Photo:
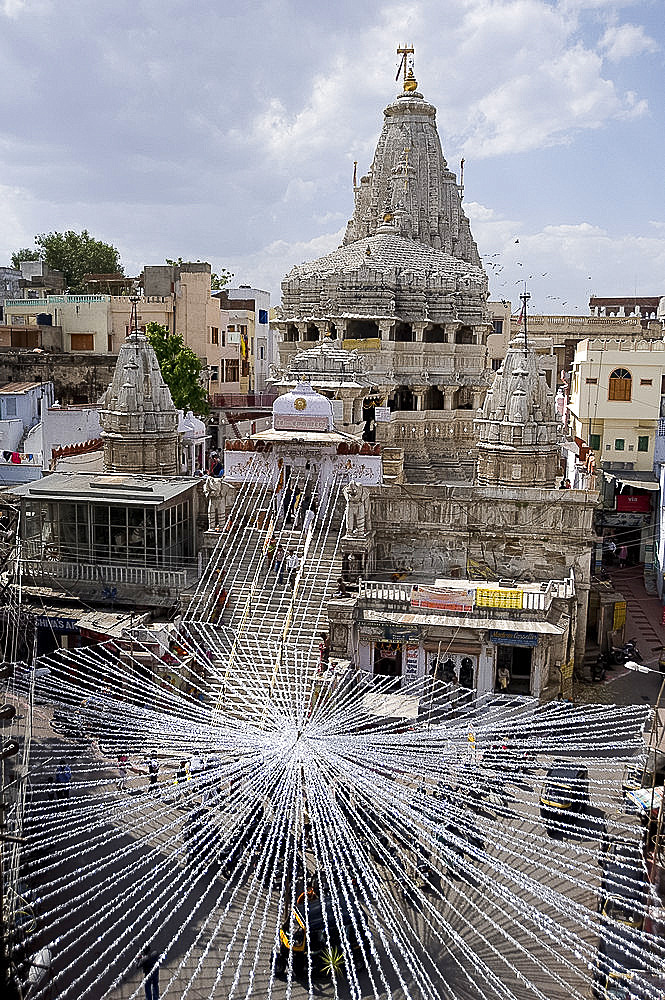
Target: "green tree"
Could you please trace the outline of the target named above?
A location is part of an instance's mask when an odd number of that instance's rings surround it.
[[[176,334],[170,334],[167,328],[157,323],[148,323],[146,330],[147,339],[155,351],[162,375],[170,391],[174,403],[177,408],[186,411],[190,410],[199,415],[204,415],[210,412],[206,391],[200,380],[203,363],[191,349],[183,344],[182,337]]]
[[[43,259],[50,268],[60,270],[64,273],[66,287],[73,292],[81,291],[85,289],[84,276],[93,273],[123,273],[119,252],[116,248],[109,244],[94,238],[84,229],[80,234],[70,230],[62,233],[55,232],[35,236],[36,250],[22,249],[12,255],[12,265],[17,266],[14,261]]]
[[[11,266],[16,269],[20,269],[20,263],[24,261],[34,261],[40,259],[40,254],[36,249],[22,248],[12,254],[11,259]]]
[[[217,291],[229,284],[234,275],[233,273],[224,268],[221,268],[219,274],[212,272],[211,275],[211,291]]]
[[[211,272],[211,291],[216,291],[221,289],[230,283],[230,281],[235,275],[225,268],[221,268],[219,273]],[[166,259],[166,264],[172,266],[179,266],[184,263],[182,257],[175,259]]]

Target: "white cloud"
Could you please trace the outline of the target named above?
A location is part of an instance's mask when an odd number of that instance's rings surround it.
[[[307,241],[288,242],[283,240],[276,240],[266,245],[253,253],[234,256],[224,263],[236,276],[241,275],[244,283],[271,291],[273,302],[279,302],[281,281],[292,268],[298,264],[323,256],[339,246],[343,237],[345,226],[336,232],[324,234]]]
[[[525,280],[531,293],[531,308],[533,312],[559,314],[573,313],[586,314],[590,295],[661,295],[664,291],[665,259],[665,235],[641,235],[617,233],[585,221],[548,225],[537,231],[525,231],[524,223],[495,217],[484,221],[479,219],[474,225],[474,234],[484,249],[483,259],[490,279],[490,294],[493,299],[506,298],[515,302]]]
[[[607,29],[600,42],[600,49],[609,61],[616,62],[645,53],[652,53],[658,51],[659,47],[657,42],[647,34],[642,26],[631,24],[612,26]]]

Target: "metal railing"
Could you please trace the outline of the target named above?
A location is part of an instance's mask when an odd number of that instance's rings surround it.
[[[538,590],[523,590],[518,586],[509,589],[522,590],[522,608],[515,610],[532,611],[548,611],[554,598],[568,599],[575,596],[575,581],[572,575],[563,581],[549,581]],[[359,584],[359,598],[370,601],[410,604],[414,584],[406,582],[373,581],[360,579]],[[446,583],[445,591],[467,591],[475,586],[469,580],[463,580],[457,588],[454,583]],[[483,604],[483,608],[474,609],[474,615],[480,611],[494,610]],[[484,581],[480,581],[477,586],[484,588],[489,585]]]
[[[119,583],[146,586],[177,588],[184,588],[197,577],[195,569],[160,569],[149,567],[65,562],[54,560],[28,560],[21,561],[24,574],[32,578],[49,577],[75,582]]]
[[[263,392],[246,394],[235,393],[211,394],[210,399],[211,405],[216,408],[236,408],[240,409],[256,407],[271,407],[275,400],[279,394],[276,392]]]

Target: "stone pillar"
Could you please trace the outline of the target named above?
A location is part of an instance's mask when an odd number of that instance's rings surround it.
[[[423,341],[423,336],[426,325],[426,322],[415,322],[411,324],[414,331],[415,337],[415,342],[422,343]]]
[[[422,411],[424,408],[423,404],[424,402],[424,396],[427,390],[423,388],[414,388],[412,390],[414,397],[416,403],[415,408],[416,411]]]
[[[486,389],[474,389],[472,393],[472,406],[474,410],[481,408],[483,403],[486,392]]]
[[[440,387],[444,394],[444,410],[454,410],[454,401],[457,390],[457,387],[445,386]]]
[[[382,341],[388,341],[390,338],[390,334],[391,330],[394,326],[394,322],[391,320],[387,320],[383,319],[378,321],[379,330],[380,336]]]

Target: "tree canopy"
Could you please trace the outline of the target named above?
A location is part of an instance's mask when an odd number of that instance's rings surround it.
[[[201,384],[200,377],[204,364],[189,347],[185,346],[180,335],[170,334],[167,328],[157,323],[151,322],[146,329],[147,339],[155,351],[162,375],[169,389],[176,408],[186,411],[190,410],[200,416],[210,412],[205,387]]]
[[[235,274],[222,267],[218,273],[211,271],[211,291],[217,291],[229,284]],[[165,263],[171,266],[181,266],[184,262],[182,256],[175,259],[166,258]]]
[[[84,277],[88,274],[123,273],[119,251],[112,245],[96,239],[84,229],[80,234],[70,230],[65,232],[55,232],[36,235],[35,240],[36,248],[23,248],[11,255],[12,266],[17,267],[25,260],[44,260],[49,267],[63,272],[66,286],[71,292],[83,291],[85,286]]]

